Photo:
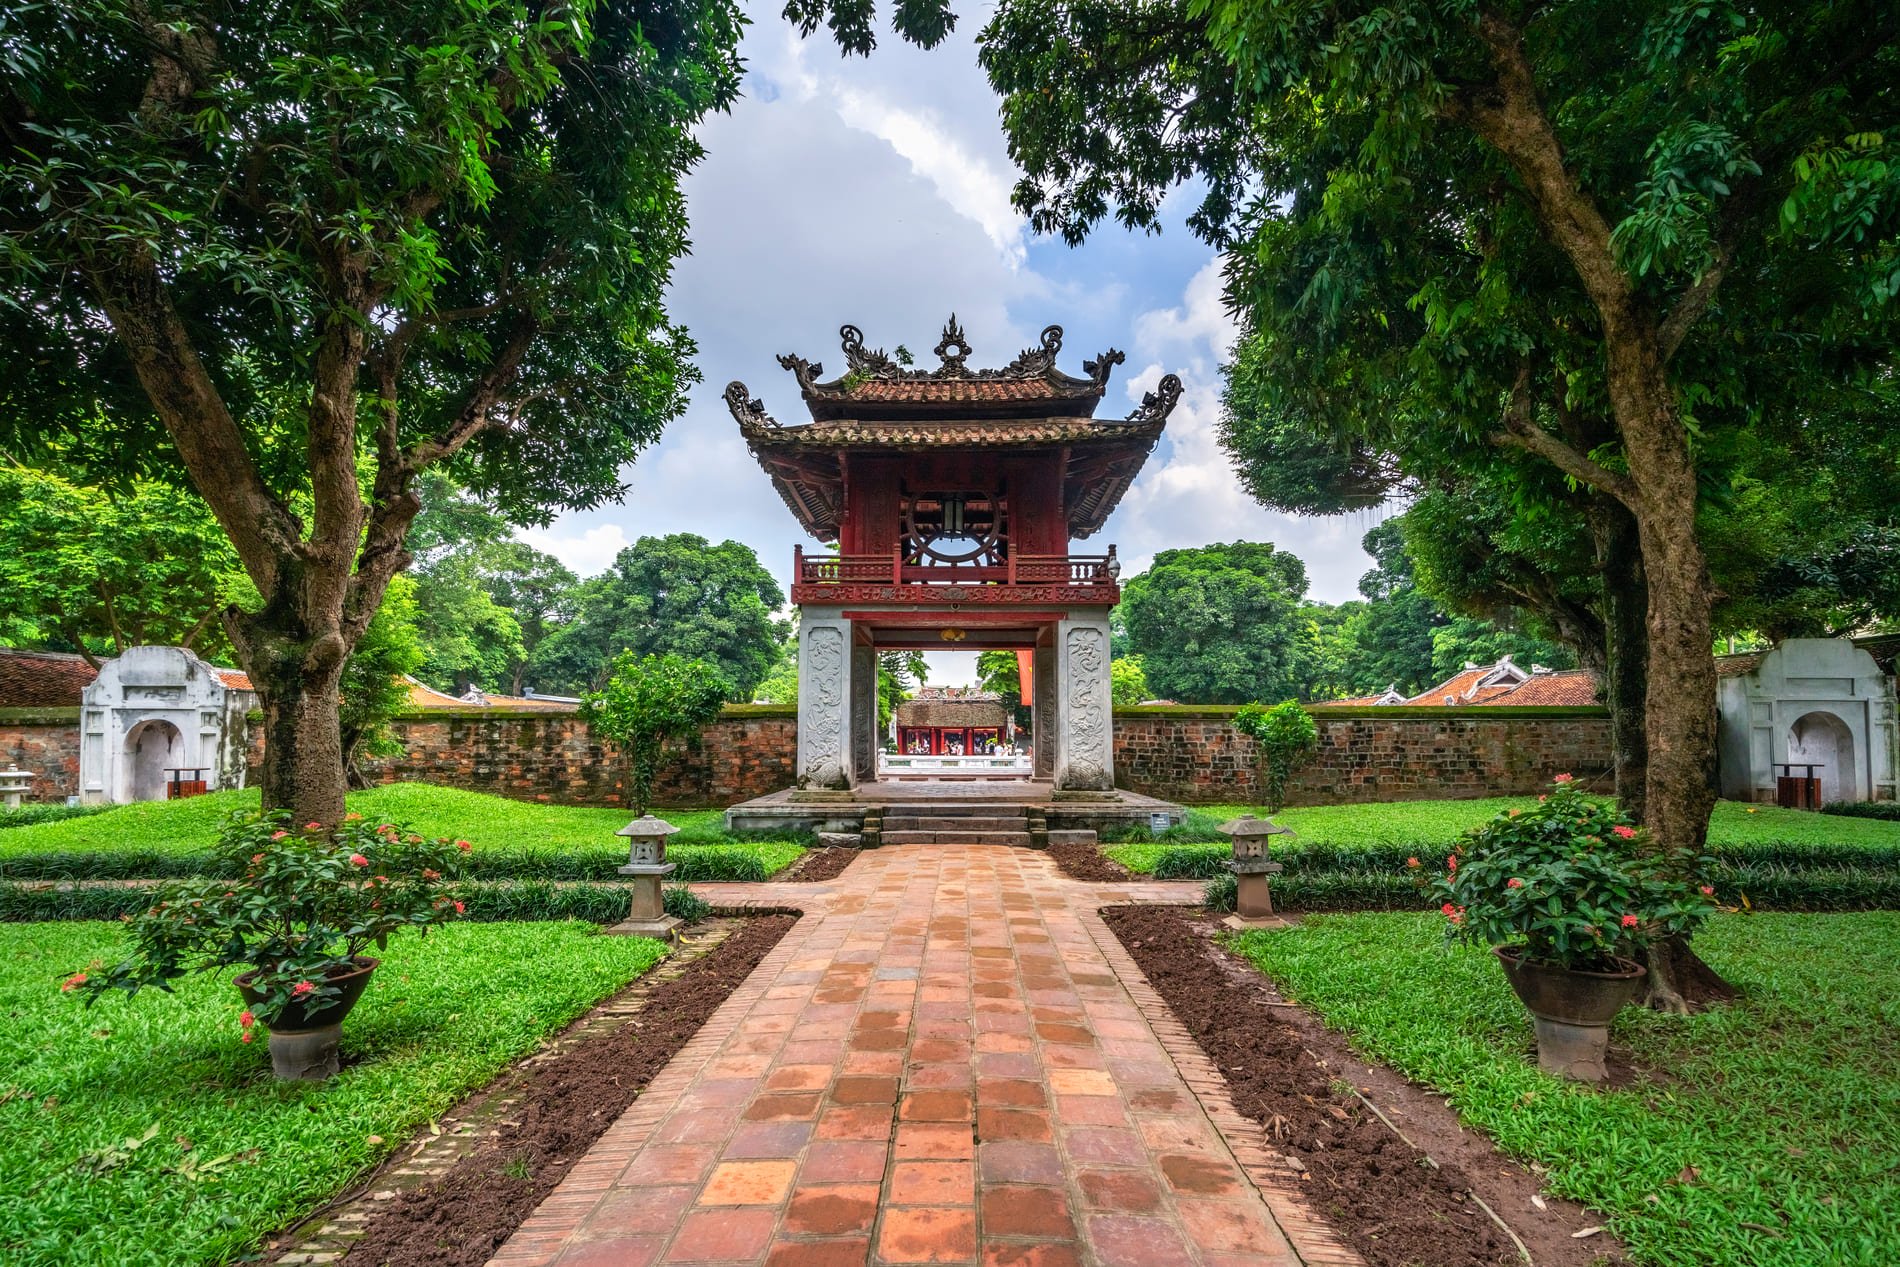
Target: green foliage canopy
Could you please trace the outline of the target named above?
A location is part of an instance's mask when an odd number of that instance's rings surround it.
[[[1159,696],[1189,703],[1243,703],[1264,695],[1289,696],[1298,690],[1303,627],[1299,611],[1308,581],[1300,559],[1264,543],[1237,542],[1159,552],[1151,568],[1127,581],[1119,609],[1131,653],[1139,655],[1148,684]]]
[[[615,658],[612,673],[603,689],[584,698],[583,714],[599,733],[623,746],[629,763],[631,807],[636,815],[644,814],[651,804],[653,785],[667,740],[697,741],[699,729],[716,718],[734,688],[716,665],[670,653],[639,656],[627,650]]]

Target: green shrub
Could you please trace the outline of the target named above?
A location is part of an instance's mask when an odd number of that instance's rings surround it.
[[[1237,908],[1237,877],[1231,873],[1208,880],[1203,892],[1203,903],[1212,910],[1231,912]]]
[[[663,893],[663,905],[667,914],[689,924],[699,923],[712,913],[712,904],[699,897],[682,884],[666,887]]]
[[[0,830],[36,825],[93,815],[116,807],[108,804],[85,804],[75,805],[34,803],[22,805],[13,809],[0,809]]]
[[[1161,851],[1155,863],[1153,874],[1157,879],[1208,879],[1230,874],[1226,864],[1233,859],[1233,851],[1229,845],[1186,845],[1167,848]]]
[[[1894,822],[1900,822],[1900,801],[1883,801],[1879,802],[1833,802],[1825,804],[1822,808],[1823,813],[1831,815],[1862,818]]]
[[[1318,749],[1318,728],[1312,716],[1297,701],[1287,701],[1271,707],[1255,704],[1245,705],[1236,712],[1234,722],[1236,729],[1254,739],[1259,762],[1259,780],[1264,805],[1269,813],[1276,813],[1284,806],[1286,784],[1293,773],[1308,762]]]

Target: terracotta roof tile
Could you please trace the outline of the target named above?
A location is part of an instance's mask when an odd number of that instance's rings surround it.
[[[751,437],[755,443],[767,446],[790,444],[827,448],[860,444],[894,448],[1064,443],[1079,440],[1128,440],[1152,442],[1162,432],[1160,423],[1128,423],[1069,417],[994,420],[952,419],[910,421],[838,419],[783,427]]]
[[[861,383],[847,394],[849,399],[867,401],[948,403],[1054,399],[1059,394],[1046,379],[1008,381],[989,381],[966,379],[922,379],[918,380],[872,380]],[[1067,395],[1087,396],[1095,393],[1086,390]]]
[[[1523,683],[1477,702],[1506,706],[1584,706],[1598,704],[1596,676],[1586,670],[1571,670],[1533,675]]]
[[[255,689],[246,673],[241,670],[217,667],[213,669],[227,688],[244,691],[254,691]]]
[[[1366,706],[1375,705],[1383,697],[1383,693],[1375,695],[1368,695],[1336,699],[1317,702],[1314,706]]]
[[[1447,695],[1456,703],[1466,702],[1465,697],[1478,681],[1491,671],[1492,666],[1480,666],[1461,671],[1443,682],[1425,690],[1407,700],[1406,704],[1421,705],[1436,705],[1445,703]]]
[[[0,647],[0,707],[76,707],[80,705],[83,689],[97,677],[97,671],[77,654],[23,651]]]

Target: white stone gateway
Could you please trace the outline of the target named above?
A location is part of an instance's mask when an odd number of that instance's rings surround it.
[[[80,798],[87,803],[120,803],[165,799],[173,778],[202,779],[208,791],[244,787],[246,772],[246,715],[258,698],[243,673],[210,665],[186,648],[140,645],[101,665],[99,674],[82,694],[80,750]]]
[[[1871,654],[1847,639],[1787,639],[1761,656],[1757,664],[1731,657],[1745,671],[1724,673],[1718,687],[1721,794],[1730,799],[1774,803],[1778,766],[1815,764],[1822,802],[1888,800],[1896,798],[1896,758],[1898,754],[1894,683]]]

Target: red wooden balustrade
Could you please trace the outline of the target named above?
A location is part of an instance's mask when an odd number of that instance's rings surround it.
[[[899,547],[887,554],[806,555],[802,546],[795,546],[794,576],[799,584],[856,583],[907,585],[956,584],[1061,585],[1086,587],[1114,585],[1115,547],[1102,555],[1009,555],[1003,564],[977,565],[934,561],[907,562]]]

